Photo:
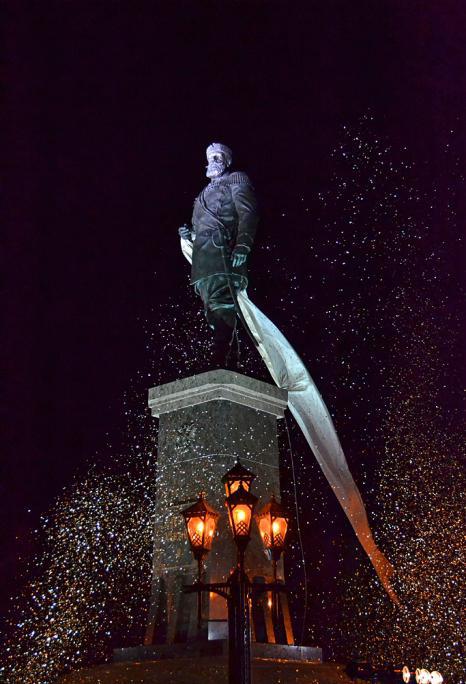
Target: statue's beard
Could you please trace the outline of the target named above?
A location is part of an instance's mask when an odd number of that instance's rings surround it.
[[[224,173],[226,169],[226,164],[223,162],[213,161],[209,161],[207,166],[206,175],[208,178],[213,179],[220,177]]]

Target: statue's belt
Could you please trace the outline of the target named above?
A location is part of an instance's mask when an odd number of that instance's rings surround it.
[[[200,231],[196,231],[196,238],[200,237],[210,238],[219,233],[221,227],[213,227],[211,228],[207,228]],[[225,228],[224,228],[222,232],[222,236],[227,244],[231,239],[231,237]]]

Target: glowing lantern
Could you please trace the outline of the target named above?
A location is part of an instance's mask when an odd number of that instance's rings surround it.
[[[443,680],[443,678],[439,671],[432,671],[430,675],[430,684],[442,684]]]
[[[225,503],[228,509],[230,524],[234,539],[240,551],[244,551],[250,539],[250,533],[253,510],[258,500],[258,498],[245,488],[241,481],[239,486],[227,497]]]
[[[417,684],[429,684],[430,682],[430,672],[424,668],[422,669],[417,668],[415,674]]]
[[[284,549],[286,535],[288,529],[289,517],[281,504],[272,496],[270,502],[255,516],[258,524],[260,533],[266,552],[272,560],[278,561]]]
[[[224,483],[227,497],[237,491],[241,485],[244,489],[249,492],[253,480],[255,479],[256,475],[244,467],[238,459],[233,468],[226,473],[222,478],[222,483]]]
[[[404,683],[407,684],[409,683],[411,677],[411,673],[408,667],[406,666],[404,666],[402,670],[402,678]]]
[[[217,522],[219,515],[207,502],[203,493],[201,493],[198,500],[191,506],[182,512],[186,526],[191,549],[195,558],[199,561],[206,557],[211,548]]]

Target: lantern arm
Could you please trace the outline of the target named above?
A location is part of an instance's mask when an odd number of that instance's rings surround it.
[[[184,593],[188,594],[189,593],[209,592],[217,594],[228,600],[230,597],[230,585],[228,582],[222,583],[206,583],[198,582],[192,585],[183,585],[182,589]]]
[[[209,583],[197,582],[192,585],[183,585],[182,589],[185,594],[204,592],[209,592],[217,594],[228,600],[231,598],[231,580],[230,582],[218,583]],[[248,582],[248,585],[253,594],[268,592],[272,591],[277,592],[286,592],[287,588],[284,582],[272,582],[268,583],[260,582]]]
[[[268,583],[260,582],[251,582],[253,593],[262,593],[271,591],[276,592],[286,592],[287,590],[286,584],[283,582],[272,582]]]

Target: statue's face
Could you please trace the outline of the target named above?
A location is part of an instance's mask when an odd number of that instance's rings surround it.
[[[206,169],[206,176],[211,179],[219,178],[225,172],[227,168],[227,164],[224,155],[220,152],[215,152],[208,154],[207,159],[208,163]]]

